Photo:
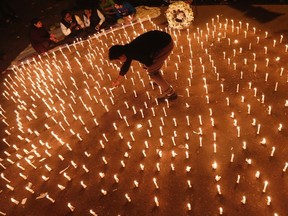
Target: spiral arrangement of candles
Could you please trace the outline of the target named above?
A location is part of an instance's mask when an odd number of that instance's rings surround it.
[[[275,37],[239,21],[221,19],[217,16],[204,26],[178,31],[157,25],[150,19],[107,31],[90,38],[59,49],[13,67],[13,74],[8,74],[3,84],[0,112],[5,134],[2,140],[2,149],[0,161],[1,176],[0,181],[0,215],[65,215],[70,212],[77,215],[135,215],[139,213],[146,215],[284,215],[288,211],[285,201],[288,195],[287,184],[288,153],[286,149],[288,96],[287,91],[287,59],[288,47],[282,35]],[[158,103],[155,98],[162,90],[150,84],[149,78],[140,64],[134,61],[120,88],[111,88],[112,79],[117,76],[120,65],[107,59],[107,51],[111,45],[127,43],[142,33],[153,29],[160,29],[171,34],[175,42],[175,48],[162,69],[165,77],[177,91],[179,98],[172,102]]]

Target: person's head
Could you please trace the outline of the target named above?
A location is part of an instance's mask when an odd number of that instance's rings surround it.
[[[118,60],[123,63],[124,62],[128,59],[127,58],[125,54],[125,49],[123,45],[115,45],[111,47],[110,46],[109,53],[109,59],[112,60]]]
[[[88,16],[92,14],[92,9],[84,9],[84,13],[87,17]]]
[[[67,10],[65,10],[61,12],[61,15],[64,20],[68,22],[71,22],[72,20],[72,18],[71,13]]]
[[[33,18],[31,21],[31,25],[37,28],[39,28],[43,27],[43,24],[40,18]]]
[[[114,6],[117,10],[118,9],[123,7],[123,0],[114,0]]]

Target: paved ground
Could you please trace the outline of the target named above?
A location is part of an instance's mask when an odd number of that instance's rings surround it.
[[[24,0],[20,1],[14,0],[9,1],[9,2],[15,12],[19,15],[20,19],[15,21],[10,24],[5,24],[0,26],[0,40],[2,41],[0,44],[0,51],[6,54],[0,58],[0,71],[3,71],[8,68],[13,60],[29,45],[28,34],[30,20],[34,17],[42,17],[44,24],[47,28],[54,28],[58,24],[60,17],[60,12],[64,9],[77,9],[76,1],[54,0],[49,1],[41,0]],[[246,5],[242,3],[239,5],[209,5],[193,6],[196,13],[195,25],[200,22],[202,22],[215,15],[211,12],[211,8],[221,11],[222,14],[241,19],[242,18],[247,18],[253,22],[260,23],[264,27],[262,28],[272,32],[287,35],[288,31],[287,26],[283,23],[287,23],[288,18],[287,11],[287,5],[266,5],[260,6],[252,5]],[[28,9],[30,13],[27,13]]]

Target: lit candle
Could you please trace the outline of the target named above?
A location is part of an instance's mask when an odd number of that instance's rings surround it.
[[[219,207],[219,214],[222,215],[223,213],[223,208],[221,207]]]
[[[189,203],[187,203],[187,207],[190,212],[191,210],[191,204]]]
[[[217,162],[216,161],[212,164],[212,167],[215,171],[217,168]]]
[[[246,204],[246,196],[243,196],[241,202],[242,204]]]
[[[286,171],[288,167],[288,162],[286,162],[284,168],[283,167],[283,172],[287,172]]]
[[[269,196],[267,196],[267,206],[270,206],[271,202],[271,197]]]
[[[260,171],[257,171],[255,175],[256,178],[258,179],[260,176]]]
[[[275,148],[276,149],[274,145],[272,148],[272,150],[270,156],[271,157],[273,157],[275,152]]]
[[[114,178],[117,184],[118,182],[119,184],[119,178],[117,177],[117,173],[116,175],[115,173]]]
[[[247,107],[248,108],[247,113],[250,114],[251,108],[250,104],[248,104]]]
[[[155,195],[154,200],[155,204],[158,208],[159,206],[159,202],[157,197]]]
[[[69,204],[67,205],[71,212],[72,210],[72,213],[75,209],[74,205],[73,207],[71,203],[67,203]]]
[[[220,185],[217,185],[217,190],[219,195],[221,195],[221,189]]]
[[[19,201],[13,198],[11,198],[11,200],[14,204],[18,205],[19,203]],[[5,213],[5,215],[6,215],[6,214]]]
[[[265,181],[264,183],[264,187],[262,191],[264,194],[266,191],[266,189],[268,185],[268,181]]]
[[[234,154],[232,152],[230,162],[232,163],[234,160]]]
[[[237,175],[237,179],[236,183],[239,184],[240,182],[240,177],[241,179],[240,175]]]
[[[260,132],[260,130],[261,126],[262,125],[258,124],[257,131],[257,136]]]
[[[128,202],[131,202],[131,199],[128,194],[125,194],[125,196]]]

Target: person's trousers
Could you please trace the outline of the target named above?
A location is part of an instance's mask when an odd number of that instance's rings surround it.
[[[152,65],[148,66],[147,65],[147,70],[150,77],[157,85],[161,87],[162,90],[165,91],[169,89],[170,88],[170,84],[163,78],[160,72],[160,70],[163,65],[165,61],[173,50],[174,44],[172,40],[171,41],[167,46],[155,53],[153,57],[153,61]]]

